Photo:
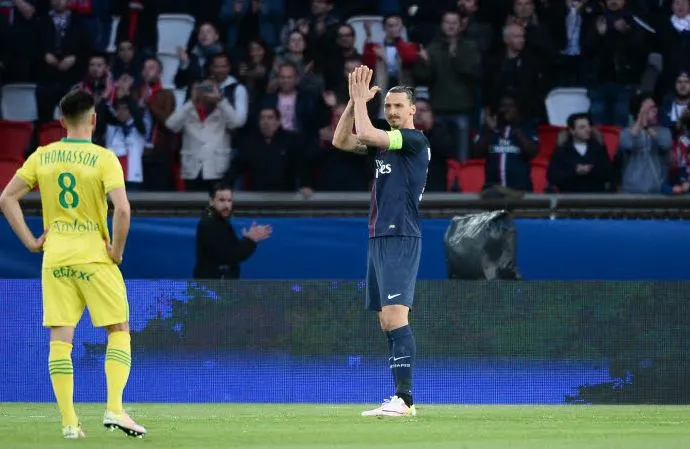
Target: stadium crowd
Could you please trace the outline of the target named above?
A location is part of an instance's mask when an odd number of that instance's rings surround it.
[[[61,96],[77,85],[97,96],[99,120],[94,139],[120,156],[130,190],[167,191],[171,190],[206,191],[221,179],[240,190],[298,192],[307,197],[316,191],[365,191],[374,175],[368,158],[335,150],[331,144],[334,127],[348,100],[346,75],[361,63],[375,70],[375,81],[383,90],[398,84],[417,86],[416,125],[429,136],[432,154],[426,191],[475,191],[494,186],[521,191],[664,193],[679,194],[690,192],[689,160],[690,130],[690,0],[309,0],[0,0],[0,80],[3,85],[0,162],[1,186],[33,147],[61,136],[55,109]],[[8,150],[25,118],[12,116],[35,103],[20,150]],[[381,96],[370,102],[370,113],[385,128]]]

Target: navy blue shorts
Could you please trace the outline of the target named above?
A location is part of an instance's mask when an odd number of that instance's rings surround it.
[[[413,300],[421,253],[421,238],[405,236],[383,236],[369,239],[368,250],[368,259],[366,285],[367,284],[365,307],[367,310],[380,311],[383,306],[400,304],[412,308]]]

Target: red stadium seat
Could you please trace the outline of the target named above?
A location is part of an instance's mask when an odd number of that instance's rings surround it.
[[[33,124],[26,122],[12,122],[0,120],[0,161],[23,162],[31,141],[33,130]]]
[[[621,128],[614,126],[599,126],[598,128],[601,133],[603,137],[606,148],[611,160],[613,161],[617,152],[620,136]]]
[[[541,160],[533,160],[530,165],[531,165],[531,178],[533,186],[533,191],[536,193],[544,193],[548,185],[547,174],[548,162]]]
[[[458,191],[460,184],[460,172],[462,168],[460,162],[454,159],[447,159],[447,186],[446,191]]]
[[[539,125],[538,128],[539,148],[539,152],[536,158],[538,160],[549,161],[556,147],[557,143],[558,135],[566,128],[557,126],[547,125]]]
[[[39,128],[38,141],[38,146],[44,146],[57,141],[65,137],[66,137],[66,130],[61,126],[59,121],[53,121],[44,124]]]
[[[483,190],[485,182],[485,159],[476,159],[474,160],[470,160],[463,164],[462,165],[459,172],[460,186],[461,191],[465,193],[479,193]]]
[[[0,160],[0,190],[5,188],[14,175],[17,170],[21,167],[22,163],[21,161],[16,161]]]

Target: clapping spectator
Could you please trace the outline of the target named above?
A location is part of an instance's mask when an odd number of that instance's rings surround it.
[[[143,160],[144,180],[144,189],[152,191],[165,191],[173,189],[172,165],[173,157],[179,146],[177,137],[165,125],[166,121],[174,112],[176,105],[175,97],[172,91],[163,87],[161,82],[162,72],[162,64],[155,58],[149,58],[144,61],[141,75],[142,83],[136,93],[145,129],[145,147]]]
[[[114,79],[119,79],[121,75],[126,74],[134,78],[136,85],[139,85],[141,81],[140,77],[142,68],[141,63],[134,46],[133,41],[125,40],[118,44],[118,49],[113,62],[111,72]]]
[[[649,48],[646,32],[635,18],[624,0],[605,0],[605,12],[589,25],[585,39],[584,62],[589,68],[586,73],[591,101],[591,112],[594,124],[625,126],[629,124],[628,105],[638,86],[647,63]]]
[[[426,191],[447,191],[447,161],[450,159],[457,159],[456,145],[457,141],[456,135],[457,131],[451,122],[439,121],[435,119],[433,110],[431,105],[427,100],[419,99],[416,100],[416,110],[414,118],[415,127],[423,132],[429,141],[431,152],[431,158],[429,162]]]
[[[383,18],[384,36],[383,42],[373,42],[371,32],[371,23],[365,22],[366,41],[362,57],[365,65],[375,71],[375,84],[381,88],[381,98],[389,88],[398,85],[412,85],[412,70],[414,65],[419,59],[419,50],[418,45],[404,40],[402,36],[403,24],[401,16],[394,14]],[[383,116],[382,109],[379,113],[379,117]]]
[[[285,51],[277,56],[268,89],[269,92],[274,92],[278,87],[279,82],[278,78],[279,74],[278,71],[282,64],[287,63],[292,64],[297,70],[300,89],[315,93],[320,93],[323,89],[323,79],[316,74],[315,61],[307,46],[307,41],[306,36],[299,31],[295,30],[290,33]]]
[[[226,172],[230,164],[231,148],[231,137],[230,132],[239,126],[241,118],[225,97],[215,82],[211,81],[205,81],[192,88],[191,98],[180,108],[175,111],[166,121],[166,127],[175,132],[182,132],[181,165],[181,176],[185,183],[186,191],[208,191]]]
[[[229,56],[225,53],[220,53],[211,57],[210,61],[209,70],[211,78],[215,81],[223,94],[235,111],[236,121],[235,128],[240,128],[245,125],[247,120],[249,104],[247,90],[235,77],[231,75],[231,64]]]
[[[219,39],[219,33],[216,27],[210,22],[201,23],[197,30],[196,43],[189,51],[181,47],[177,48],[180,65],[174,79],[175,86],[179,89],[189,88],[194,84],[206,78],[206,66],[210,61],[212,57],[223,51],[223,46]]]
[[[549,165],[547,175],[549,184],[557,188],[560,192],[569,193],[587,193],[606,192],[612,190],[615,179],[615,170],[600,133],[592,128],[589,117],[586,113],[577,113],[567,117],[568,130],[563,132],[563,138],[559,137],[559,143],[552,156]]]
[[[265,95],[259,102],[259,108],[274,108],[279,111],[282,128],[286,130],[300,133],[308,144],[316,144],[319,130],[330,123],[330,113],[321,96],[298,88],[299,81],[298,68],[294,63],[284,62],[278,67],[278,87],[276,92]]]
[[[686,109],[681,117],[679,121],[679,128],[680,134],[671,153],[669,174],[667,182],[662,186],[662,193],[677,195],[682,194],[688,194],[690,191],[690,110]]]
[[[457,160],[464,161],[469,157],[470,126],[477,99],[476,93],[481,73],[481,55],[475,42],[461,36],[461,17],[456,11],[450,11],[443,15],[441,27],[442,33],[440,37],[432,42],[428,48],[420,52],[421,62],[417,65],[415,73],[418,78],[429,86],[430,99],[437,121],[451,122],[457,131],[457,139],[454,146]]]
[[[342,87],[344,83],[347,89],[347,83],[343,82],[342,73],[345,67],[346,61],[360,56],[355,47],[355,30],[350,24],[340,24],[337,30],[337,35],[335,44],[332,49],[329,49],[327,53],[321,55],[321,61],[318,62],[323,69],[325,86],[328,91],[333,91]]]
[[[299,189],[306,196],[310,196],[313,192],[311,188],[311,177],[308,170],[307,161],[309,154],[309,149],[299,134],[283,129],[280,123],[280,113],[276,108],[266,107],[259,111],[259,130],[251,134],[245,141],[240,144],[238,152],[227,175],[226,180],[230,185],[235,186],[239,180],[246,180],[245,186],[246,190],[255,191],[267,191],[294,192]]]
[[[665,127],[671,129],[674,133],[678,133],[681,129],[681,123],[680,119],[687,110],[690,103],[690,72],[684,71],[677,75],[675,82],[675,93],[674,97],[665,103],[661,110],[661,114],[660,123]]]
[[[621,132],[619,146],[619,154],[622,164],[622,190],[627,193],[660,193],[668,172],[667,155],[672,146],[672,137],[670,129],[657,125],[657,105],[650,94],[640,94],[633,98],[630,109],[635,121],[631,126],[627,127]]]
[[[499,102],[496,112],[491,111],[484,117],[485,123],[477,137],[475,147],[475,157],[486,158],[485,177],[487,187],[500,186],[521,191],[532,191],[531,171],[529,162],[536,156],[539,150],[536,129],[529,121],[523,120],[520,114],[517,100],[514,96],[504,95]]]
[[[44,65],[41,71],[41,78],[36,94],[39,122],[47,122],[53,119],[55,108],[61,97],[65,95],[79,80],[83,74],[84,58],[88,52],[88,35],[79,20],[67,7],[67,0],[51,0],[51,8],[47,15],[42,18],[40,24],[40,55]]]
[[[263,95],[267,87],[273,65],[273,56],[270,49],[265,42],[258,40],[254,40],[249,43],[247,56],[239,65],[239,80],[247,87],[250,105]]]
[[[537,118],[543,116],[543,100],[550,87],[549,82],[542,68],[542,61],[530,53],[525,51],[525,28],[513,22],[503,28],[504,50],[484,60],[483,82],[483,100],[485,105],[497,104],[500,98],[507,93],[516,96],[522,107],[521,114],[524,118]]]

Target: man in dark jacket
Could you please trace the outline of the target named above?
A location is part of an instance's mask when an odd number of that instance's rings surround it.
[[[615,177],[615,170],[602,139],[601,135],[593,132],[588,114],[584,113],[577,113],[572,115],[567,119],[568,129],[568,137],[561,143],[559,135],[559,143],[550,161],[547,176],[550,184],[558,188],[559,192],[574,193],[595,193],[611,191],[614,185]]]
[[[240,275],[240,263],[247,259],[254,253],[257,243],[270,237],[272,232],[272,226],[252,224],[249,230],[243,228],[241,240],[236,234],[229,220],[232,209],[232,191],[229,186],[218,183],[209,193],[210,197],[210,205],[205,211],[197,227],[196,242],[196,262],[194,270],[194,279],[238,279]]]

